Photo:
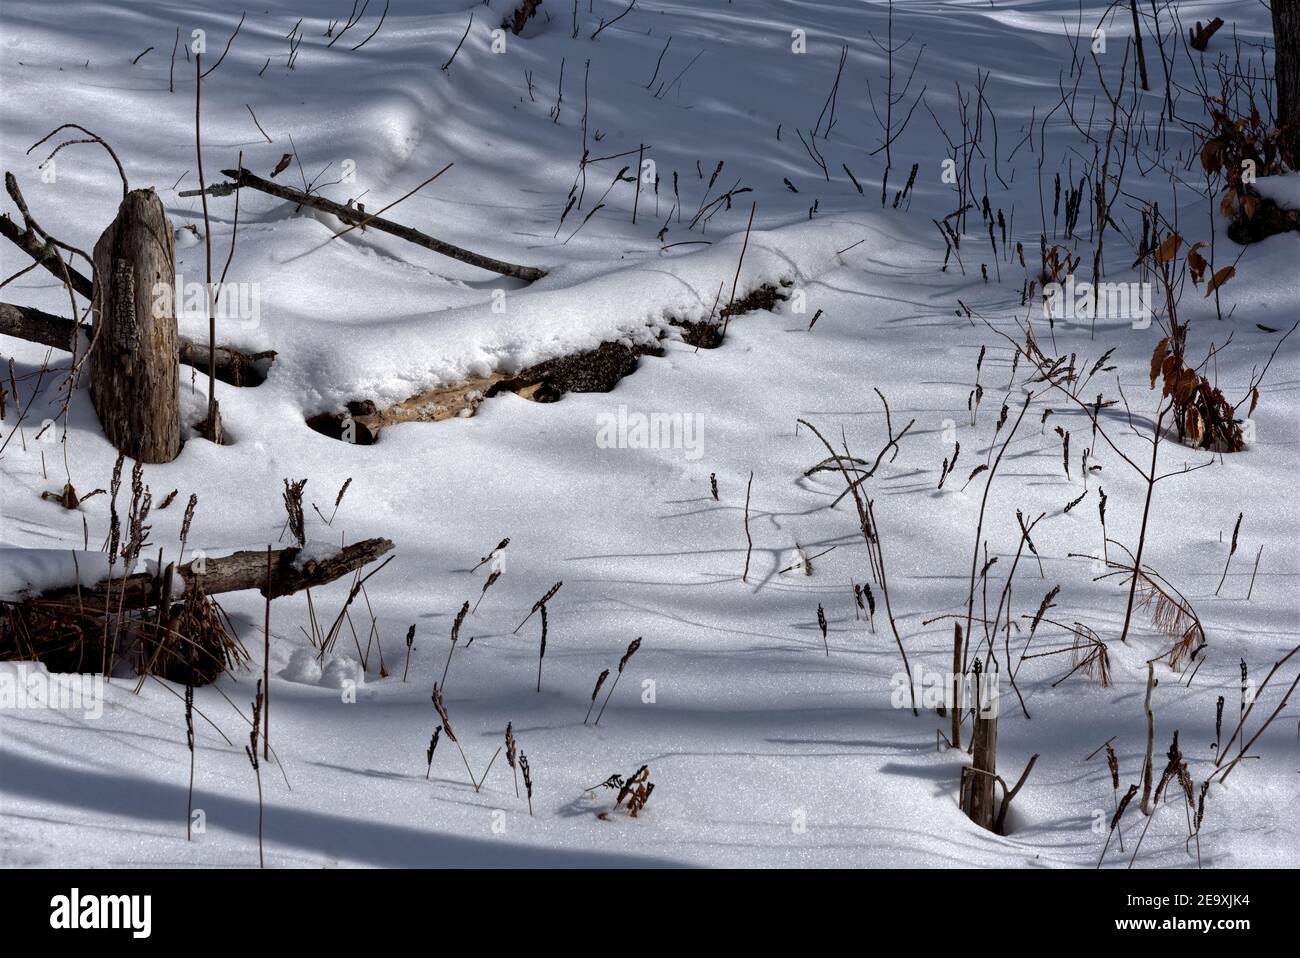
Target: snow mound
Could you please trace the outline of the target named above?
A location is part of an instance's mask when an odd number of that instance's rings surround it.
[[[279,673],[279,677],[293,683],[339,690],[364,685],[364,672],[359,662],[349,656],[326,656],[323,666],[314,649],[298,648],[291,653],[289,663]]]

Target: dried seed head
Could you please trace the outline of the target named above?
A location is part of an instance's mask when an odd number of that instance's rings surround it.
[[[532,611],[536,611],[543,607],[558,591],[562,585],[562,581],[555,584],[545,595],[534,604]]]
[[[605,669],[600,674],[595,684],[591,697],[591,701],[594,703],[600,690],[610,673],[610,669]]]
[[[191,494],[188,500],[183,519],[180,536],[181,543],[184,543],[188,538],[198,499],[197,494]]]
[[[255,698],[252,704],[252,713],[251,728],[249,738],[249,744],[246,748],[246,754],[254,771],[259,771],[258,751],[259,733],[261,726],[261,715],[263,698],[262,685],[262,679],[257,679]]]
[[[630,658],[636,653],[640,646],[642,639],[639,637],[629,645],[627,650],[618,663],[618,672],[621,674]]]
[[[1115,813],[1110,824],[1110,830],[1114,831],[1119,824],[1128,806],[1138,791],[1138,785],[1130,785],[1125,795],[1119,802]]]
[[[1177,772],[1178,781],[1184,792],[1187,802],[1191,805],[1195,804],[1194,793],[1194,786],[1185,760],[1179,766]]]
[[[348,477],[342,485],[336,497],[335,508],[337,509],[345,495],[352,481],[352,477]]]
[[[185,693],[185,716],[187,735],[187,747],[193,753],[195,740],[194,736],[193,713],[194,689],[191,672],[187,677],[191,680],[187,681]]]
[[[469,611],[470,606],[467,599],[455,618],[451,635],[451,641],[454,645],[458,640],[460,631],[464,620]]]
[[[284,490],[282,496],[287,515],[287,523],[290,531],[300,548],[306,544],[305,532],[305,518],[303,508],[303,494],[307,479],[292,481],[287,478],[283,480]]]
[[[1118,790],[1119,786],[1119,766],[1116,754],[1110,743],[1106,743],[1107,762],[1112,780],[1112,784],[1113,790]]]
[[[458,744],[458,740],[451,725],[440,687],[435,683],[432,693],[432,701],[444,728],[450,740]]]

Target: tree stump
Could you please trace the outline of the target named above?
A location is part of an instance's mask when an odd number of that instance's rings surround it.
[[[977,712],[974,724],[972,744],[972,766],[963,770],[962,808],[970,819],[985,829],[993,830],[997,812],[995,805],[997,716],[984,717]]]
[[[180,448],[180,410],[178,392],[178,336],[175,312],[174,235],[159,198],[152,189],[132,190],[122,201],[116,218],[95,244],[92,308],[95,331],[90,361],[92,402],[109,441],[124,455],[141,462],[158,463],[175,460]]]

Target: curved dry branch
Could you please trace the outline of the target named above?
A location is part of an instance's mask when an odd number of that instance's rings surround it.
[[[129,184],[122,164],[116,153],[108,143],[100,136],[77,124],[66,123],[56,128],[40,140],[27,149],[27,154],[65,129],[74,129],[86,134],[89,139],[73,139],[62,142],[47,156],[44,162],[48,162],[65,146],[88,143],[97,143],[104,147],[114,161],[121,179],[123,188],[123,199],[129,192]]]

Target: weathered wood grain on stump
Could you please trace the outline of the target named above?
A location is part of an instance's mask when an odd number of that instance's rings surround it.
[[[150,189],[132,191],[123,199],[116,218],[94,246],[93,322],[100,326],[91,355],[91,398],[108,440],[122,453],[141,462],[171,462],[180,450],[180,412],[178,390],[178,342],[174,289],[174,235],[159,197]]]

